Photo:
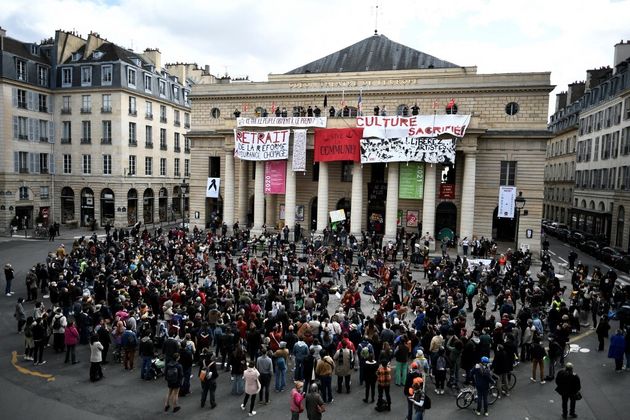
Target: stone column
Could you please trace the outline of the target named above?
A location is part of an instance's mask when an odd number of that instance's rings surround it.
[[[295,210],[296,204],[296,176],[292,166],[292,158],[290,155],[287,162],[286,175],[285,207],[285,223],[290,230],[290,240],[294,237],[295,220],[296,216]]]
[[[475,194],[476,164],[476,152],[465,152],[463,182],[460,216],[460,238],[468,237],[471,241],[474,233]]]
[[[363,169],[360,162],[353,162],[352,176],[351,209],[350,232],[360,239],[362,222],[364,217],[363,200]]]
[[[394,242],[396,238],[398,203],[399,177],[399,163],[395,162],[390,162],[388,165],[387,190],[385,216],[385,232],[383,242],[391,241]]]
[[[248,207],[249,206],[248,187],[249,176],[248,171],[248,161],[240,160],[239,166],[239,170],[238,195],[238,215],[239,227],[242,229],[246,228],[247,221]]]
[[[256,161],[255,166],[255,177],[254,200],[254,223],[251,232],[254,235],[259,235],[262,231],[262,226],[265,221],[264,215],[265,211],[264,180],[264,162],[260,161]]]
[[[319,162],[319,169],[318,191],[317,212],[317,232],[320,233],[326,228],[328,221],[328,201],[329,197],[328,192],[329,185],[328,187],[329,176],[328,172],[329,168],[329,162]]]
[[[235,213],[234,209],[235,203],[235,187],[234,156],[232,151],[228,151],[225,156],[225,166],[223,204],[223,220],[226,224],[228,228],[228,232],[232,232],[232,227],[235,221]]]
[[[272,194],[265,194],[265,223],[268,231],[272,231],[276,229],[275,223],[276,225],[276,200],[277,196]]]
[[[435,224],[436,202],[436,188],[437,166],[433,164],[425,163],[425,167],[423,200],[422,221],[422,230],[421,237],[425,235],[427,231],[433,237],[435,237]],[[429,248],[432,252],[435,248],[435,241],[429,243]]]

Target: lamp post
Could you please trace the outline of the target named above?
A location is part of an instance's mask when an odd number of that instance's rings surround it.
[[[182,226],[182,230],[185,230],[185,197],[188,186],[186,182],[186,178],[183,178],[182,181],[180,188],[181,192],[181,206]]]
[[[525,207],[526,201],[526,199],[522,197],[522,192],[519,192],[518,197],[515,198],[515,206],[517,213],[516,222],[515,245],[515,249],[518,250],[519,243],[519,238],[520,218],[521,210]]]

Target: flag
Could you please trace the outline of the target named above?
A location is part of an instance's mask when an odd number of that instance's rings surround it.
[[[271,110],[271,114],[274,114],[276,109],[275,102],[276,101],[272,102]]]
[[[326,94],[324,98],[323,106],[325,109],[328,105],[328,99]]]
[[[357,105],[358,115],[361,116],[362,114],[362,91],[360,91],[358,99],[358,107]]]
[[[455,105],[455,99],[453,98],[452,97],[447,105],[446,109],[453,108]]]

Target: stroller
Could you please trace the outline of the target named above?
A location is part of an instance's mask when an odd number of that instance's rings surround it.
[[[153,380],[160,378],[164,373],[165,361],[164,363],[163,357],[154,357],[151,362],[151,366],[149,370],[148,379]]]

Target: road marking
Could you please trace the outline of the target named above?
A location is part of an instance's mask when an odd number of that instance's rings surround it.
[[[81,236],[75,236],[73,237],[74,239],[87,238],[91,237],[93,235],[83,235]],[[107,236],[104,234],[99,234],[101,235],[97,235],[97,238],[104,238]]]
[[[562,262],[563,260],[563,262],[568,264],[568,261],[562,258],[563,257],[558,257]]]
[[[572,343],[580,340],[594,333],[595,331],[596,330],[592,329],[573,337],[569,340],[569,343]]]
[[[549,250],[548,252],[552,255],[556,256],[557,254],[553,251]]]
[[[17,371],[25,375],[29,375],[39,377],[45,379],[50,382],[55,380],[54,376],[50,374],[46,374],[36,371],[31,370],[23,367],[18,364],[17,357],[17,352],[13,350],[11,361],[12,365],[15,367]]]

